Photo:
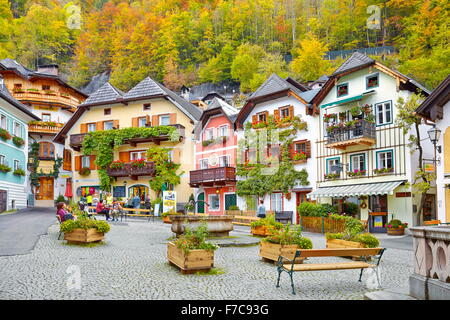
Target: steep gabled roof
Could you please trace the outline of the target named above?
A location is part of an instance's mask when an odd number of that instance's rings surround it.
[[[110,103],[117,102],[121,99],[124,94],[118,89],[108,82],[106,82],[106,83],[88,97],[80,106],[95,105],[106,103]]]
[[[219,98],[215,97],[210,104],[207,109],[204,110],[197,124],[194,129],[194,132],[198,138],[198,136],[204,127],[207,123],[210,117],[213,116],[223,114],[233,125],[238,115],[239,110],[235,108]]]
[[[255,99],[255,98],[268,95],[274,93],[290,89],[299,95],[302,91],[295,86],[288,82],[287,80],[283,79],[276,74],[272,74],[248,99],[249,100]]]
[[[450,75],[439,84],[427,98],[421,104],[415,112],[427,119],[434,121],[438,119],[442,119],[443,113],[444,112],[443,108],[450,100]]]
[[[147,97],[155,96],[164,95],[165,93],[158,85],[154,80],[149,77],[147,77],[125,94],[123,96],[124,99],[131,99]]]
[[[341,66],[336,69],[332,75],[337,75],[341,73],[349,71],[353,69],[363,67],[361,66],[369,65],[375,62],[375,60],[359,52],[354,52]]]
[[[239,110],[230,105],[221,99],[215,97],[209,105],[205,111],[216,109],[220,109],[228,116],[230,116],[238,113],[240,111]]]

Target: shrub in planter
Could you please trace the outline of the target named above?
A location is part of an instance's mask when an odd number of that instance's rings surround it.
[[[64,233],[64,239],[68,241],[68,243],[84,243],[95,242],[100,241],[104,239],[104,234],[110,231],[110,225],[105,221],[91,220],[81,216],[79,216],[77,220],[68,220],[63,222],[60,226],[60,231]]]
[[[230,205],[232,206],[229,206],[228,210],[240,210],[240,208],[239,207],[235,205]]]
[[[0,171],[6,173],[12,170],[12,168],[6,165],[2,164],[0,164]]]
[[[369,233],[362,233],[364,234],[359,234],[355,236],[352,240],[363,244],[365,248],[375,248],[379,246],[379,241],[376,237]]]
[[[4,140],[8,140],[12,138],[11,137],[10,133],[6,130],[2,128],[0,128],[0,138]]]
[[[25,176],[25,171],[22,169],[19,168],[13,171],[14,176],[15,175],[20,176]]]
[[[392,220],[388,222],[385,226],[387,229],[387,233],[390,235],[403,235],[404,233],[405,228],[409,227],[407,223],[402,223],[400,220],[396,219],[392,219]]]
[[[279,230],[283,228],[283,224],[279,222],[276,222],[275,219],[274,215],[268,215],[264,218],[258,220],[251,223],[251,233],[255,235],[263,235],[261,236],[269,235],[274,233],[274,230]]]
[[[181,235],[173,242],[178,248],[182,249],[184,253],[188,254],[192,250],[196,250],[198,249],[210,251],[214,251],[220,247],[212,243],[206,241],[206,239],[209,235],[208,229],[206,223],[202,223],[200,226],[193,230],[187,227],[186,226],[185,232]]]
[[[84,167],[80,169],[79,174],[85,176],[90,174],[91,172],[90,168]]]
[[[24,139],[20,138],[21,137],[14,136],[12,139],[13,143],[17,146],[19,146],[19,147],[24,145],[25,143]]]
[[[137,159],[139,160],[135,160],[131,161],[131,167],[136,168],[143,168],[146,164],[145,160],[143,159]]]

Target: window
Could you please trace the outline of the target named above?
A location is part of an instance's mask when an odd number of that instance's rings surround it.
[[[0,164],[2,165],[6,165],[6,157],[4,155],[0,155]]]
[[[215,132],[214,128],[209,128],[205,130],[205,140],[210,140],[214,139],[214,130]]]
[[[39,156],[42,158],[52,158],[52,160],[55,156],[55,149],[53,144],[49,142],[39,142],[40,147],[39,152]]]
[[[131,160],[146,159],[146,151],[133,151],[135,152],[130,152],[130,160]]]
[[[216,211],[220,210],[220,195],[218,194],[209,194],[208,197],[209,210],[212,211]]]
[[[271,210],[274,211],[282,211],[282,193],[272,193],[271,196]]]
[[[92,132],[96,131],[96,123],[90,123],[88,124],[87,125],[87,130],[88,132]]]
[[[160,115],[159,118],[159,124],[162,125],[170,125],[170,115]]]
[[[281,108],[280,109],[280,116],[282,119],[285,118],[289,118],[291,116],[289,110],[290,112],[290,110],[289,106]]]
[[[280,146],[277,144],[273,144],[272,146],[271,144],[269,148],[268,146],[268,155],[269,157],[278,158],[280,157]]]
[[[143,109],[144,111],[148,111],[151,110],[151,104],[143,104]]]
[[[50,85],[42,85],[42,90],[50,90]]]
[[[228,137],[228,125],[223,125],[225,126],[220,126],[219,129],[219,136],[222,137]]]
[[[225,155],[226,156],[220,156],[219,159],[219,167],[225,167],[230,166],[230,160],[229,156]]]
[[[174,149],[170,150],[166,153],[168,153],[168,160],[169,162],[173,162],[174,156],[174,150],[172,150]]]
[[[42,121],[46,122],[50,122],[51,120],[51,114],[46,113],[42,113],[41,120],[42,118]]]
[[[380,169],[393,168],[393,151],[391,150],[389,151],[378,151],[377,154],[377,169]]]
[[[90,156],[82,156],[81,161],[82,159],[82,168],[90,168]]]
[[[326,165],[326,170],[327,174],[333,173],[335,174],[339,174],[340,172],[339,167],[340,163],[340,159],[338,158],[333,158],[331,159],[327,159]]]
[[[353,172],[357,171],[361,171],[366,170],[365,163],[365,154],[358,154],[356,155],[350,155],[350,159],[351,165],[350,170]]]
[[[348,93],[348,83],[343,84],[337,85],[337,97],[341,97],[347,95]]]
[[[138,120],[138,127],[146,127],[147,123],[147,118],[145,117],[139,117]]]
[[[257,118],[258,122],[266,122],[267,118],[266,120],[266,113],[264,112],[265,113],[261,113],[257,114]]]
[[[104,130],[109,130],[113,129],[114,123],[113,121],[105,121],[104,124]]]
[[[202,159],[199,161],[200,169],[207,169],[208,167],[208,159]]]
[[[14,164],[13,169],[14,171],[18,169],[20,169],[20,161],[18,160],[14,160]]]
[[[111,108],[105,108],[104,111],[104,115],[111,115]]]
[[[372,88],[378,87],[379,85],[379,74],[374,74],[376,75],[371,75],[367,77],[366,78],[366,87],[367,89]]]
[[[22,127],[20,123],[14,122],[14,130],[13,132],[15,136],[23,138],[22,137]]]
[[[21,89],[22,88],[22,84],[15,83],[14,85],[14,89]]]
[[[381,125],[390,124],[392,123],[392,105],[391,101],[386,101],[388,102],[378,103],[380,104],[375,104],[376,120],[377,125]]]
[[[63,170],[71,171],[72,166],[71,165],[72,158],[71,155],[71,151],[67,149],[64,149],[63,154]]]
[[[7,127],[7,119],[5,115],[1,114],[0,119],[0,124],[1,128],[5,129],[6,131]]]

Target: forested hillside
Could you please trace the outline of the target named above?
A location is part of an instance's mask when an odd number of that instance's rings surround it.
[[[448,0],[217,0],[152,0],[130,1],[81,0],[77,1],[27,0],[10,1],[0,0],[0,58],[11,57],[31,68],[35,67],[36,59],[43,58],[58,63],[73,85],[80,86],[88,82],[93,75],[107,70],[111,71],[111,83],[126,91],[148,74],[175,90],[182,85],[233,79],[241,82],[241,89],[247,92],[256,89],[273,71],[282,76],[290,75],[301,81],[314,80],[322,75],[331,73],[340,61],[329,61],[322,58],[325,51],[392,45],[399,50],[398,54],[386,57],[385,63],[417,79],[430,88],[434,87],[450,73],[449,24],[450,4]],[[379,5],[382,19],[380,29],[376,30],[367,29],[367,20],[373,13],[366,10],[371,5]],[[284,58],[287,53],[293,54],[293,61],[287,65]],[[81,23],[77,30],[77,22]]]

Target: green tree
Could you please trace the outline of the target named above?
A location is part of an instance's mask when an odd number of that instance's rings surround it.
[[[174,186],[178,185],[180,182],[180,176],[183,172],[177,174],[177,170],[179,169],[180,165],[170,161],[169,154],[169,149],[165,148],[157,147],[150,147],[147,151],[147,159],[154,162],[155,168],[155,174],[149,182],[149,186],[156,194],[157,198],[161,198],[161,193],[163,190],[163,184],[167,185],[170,184]]]

